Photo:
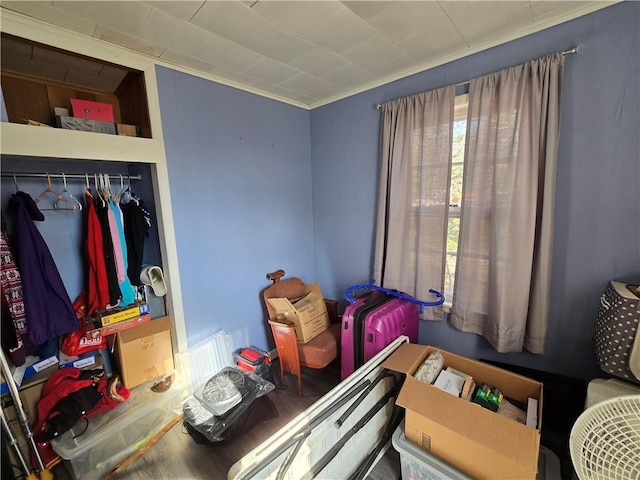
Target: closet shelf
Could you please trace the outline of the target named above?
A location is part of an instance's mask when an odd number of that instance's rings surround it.
[[[153,163],[157,164],[159,159],[165,159],[164,144],[163,139],[156,139],[115,135],[101,134],[90,132],[76,131],[3,122],[0,125],[0,154],[6,155],[38,157],[43,158],[117,161],[128,162]]]

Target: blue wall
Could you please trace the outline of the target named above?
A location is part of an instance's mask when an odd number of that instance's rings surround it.
[[[459,82],[520,63],[547,53],[568,49],[578,44],[585,46],[581,54],[566,56],[563,92],[563,115],[558,158],[557,189],[550,323],[546,355],[518,354],[497,354],[482,337],[457,331],[445,322],[421,322],[420,342],[478,358],[486,358],[586,378],[603,375],[596,363],[592,340],[593,327],[600,296],[609,279],[640,283],[640,126],[639,101],[640,3],[624,2],[564,24],[316,109],[311,112],[311,152],[313,176],[316,273],[326,295],[338,297],[348,285],[371,280],[373,237],[377,198],[380,116],[374,105],[396,98]]]
[[[188,341],[190,346],[222,328],[231,335],[263,348],[272,342],[267,330],[260,293],[269,283],[265,274],[283,268],[288,274],[311,280],[315,278],[309,119],[308,111],[171,70],[159,67],[157,74],[174,220]]]

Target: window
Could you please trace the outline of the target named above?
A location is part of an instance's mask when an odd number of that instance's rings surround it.
[[[380,193],[374,262],[374,278],[380,278],[384,286],[392,286],[424,299],[438,285],[450,301],[450,324],[459,330],[483,336],[499,352],[523,351],[543,353],[547,327],[552,257],[554,181],[557,153],[563,55],[559,52],[520,65],[472,79],[469,83],[469,97],[456,97],[454,84],[389,102],[382,111]],[[422,314],[425,320],[442,320],[442,309],[436,307]]]
[[[444,290],[447,305],[451,305],[455,281],[456,264],[458,252],[458,244],[463,183],[466,132],[467,128],[468,94],[456,96],[454,116],[451,163],[452,162],[449,196],[445,273]]]

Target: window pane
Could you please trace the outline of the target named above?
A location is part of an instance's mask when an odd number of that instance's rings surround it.
[[[461,203],[462,194],[463,172],[463,166],[454,164],[452,168],[451,176],[450,195],[450,206],[455,207],[460,207]]]
[[[445,276],[445,289],[444,293],[445,297],[445,301],[447,304],[451,304],[452,300],[454,286],[455,276],[456,263],[457,255],[446,255]]]
[[[447,253],[445,261],[445,272],[444,291],[447,304],[451,304],[454,287],[458,246],[464,167],[464,160],[467,120],[468,95],[463,98],[456,96],[456,105],[452,144],[452,163],[449,202],[449,215],[447,231]]]

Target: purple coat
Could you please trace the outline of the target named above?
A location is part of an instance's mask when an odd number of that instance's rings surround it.
[[[15,212],[16,261],[22,278],[23,296],[27,327],[27,333],[33,345],[40,345],[57,336],[77,330],[79,326],[72,304],[51,254],[33,220],[44,221],[44,216],[39,210],[34,200],[26,192],[17,192],[9,199],[9,208]]]

